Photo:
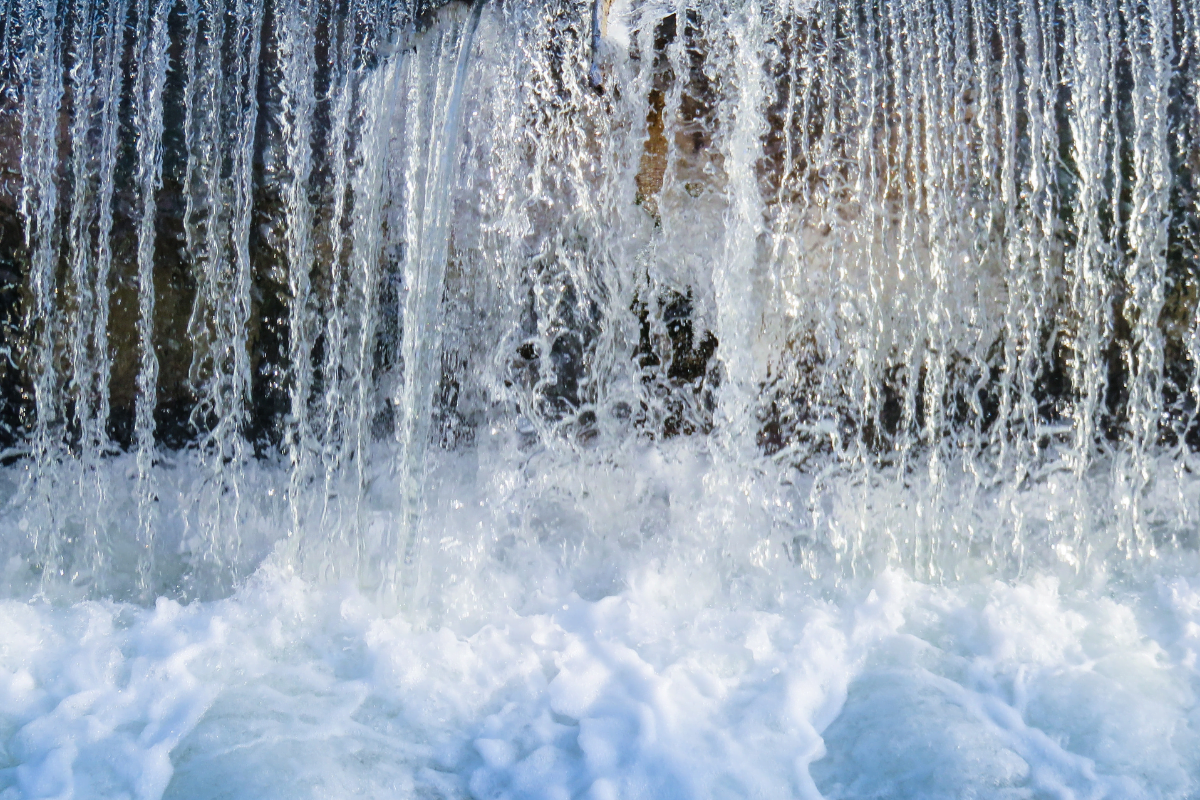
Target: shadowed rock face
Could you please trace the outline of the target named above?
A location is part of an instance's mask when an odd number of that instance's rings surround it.
[[[215,257],[195,251],[211,219],[220,219],[232,163],[226,142],[197,156],[203,88],[193,73],[202,66],[191,38],[211,23],[189,19],[183,2],[170,6],[163,111],[161,184],[154,195],[154,352],[157,362],[156,438],[172,447],[186,446],[218,423],[203,397],[213,370],[211,304],[205,302],[198,272]],[[254,23],[259,56],[255,65],[233,65],[241,41],[231,25],[210,63],[223,64],[226,93],[238,81],[255,110],[245,188],[244,275],[249,285],[242,325],[249,372],[241,430],[261,453],[281,444],[292,376],[291,283],[288,260],[290,185],[296,168],[285,152],[296,124],[286,25],[291,6],[268,1]],[[355,205],[345,174],[355,168],[355,109],[359,88],[398,47],[438,27],[441,1],[373,8],[328,1],[305,8],[311,37],[311,161],[306,197],[311,205],[311,314],[320,319],[343,301]],[[670,205],[727,191],[728,156],[717,143],[732,121],[722,116],[732,89],[716,79],[711,56],[728,44],[694,11],[655,17],[650,35],[633,25],[639,59],[652,63],[646,94],[645,132],[634,180],[637,201],[656,224]],[[842,58],[829,29],[801,13],[773,33],[774,60],[765,73],[768,102],[752,172],[761,192],[764,219],[791,219],[803,246],[819,251],[837,236],[837,219],[852,222],[864,213],[844,185],[846,152],[822,166],[804,161],[823,147],[843,146],[826,127],[839,69],[812,67],[803,86],[796,65],[806,58]],[[1162,304],[1156,325],[1162,336],[1164,443],[1184,438],[1200,447],[1190,390],[1195,370],[1190,349],[1197,306],[1197,162],[1193,51],[1180,22],[1171,45],[1182,56],[1171,83],[1169,158],[1172,176]],[[4,93],[0,100],[0,337],[0,447],[18,446],[35,424],[31,356],[35,326],[21,194],[30,180],[22,160],[23,53],[15,30],[5,31]],[[129,6],[121,43],[117,148],[113,195],[107,343],[107,436],[121,448],[133,442],[139,364],[137,234],[141,200],[135,180],[140,136],[134,109],[141,58],[135,7]],[[668,368],[643,340],[629,355],[667,374],[668,392],[692,396],[697,382],[718,383],[716,326],[696,317],[692,286],[681,284],[656,296],[640,297],[633,311],[645,328],[651,315],[666,322],[673,354]],[[773,453],[804,436],[803,428],[830,410],[814,406],[807,376],[822,371],[829,357],[805,335],[792,332],[779,349],[782,354],[761,380],[760,446]],[[1111,440],[1128,432],[1128,388],[1136,362],[1139,315],[1115,272],[1107,308],[1112,332],[1100,355],[1106,364],[1101,428]],[[67,16],[60,64],[63,92],[57,136],[60,234],[69,227],[72,204],[93,202],[94,180],[76,188],[71,170],[76,146],[95,148],[98,120],[75,135],[79,35],[89,23]],[[872,428],[863,435],[883,448],[906,427],[923,428],[927,365],[881,376],[875,418],[844,423]],[[1049,259],[1060,273],[1079,224],[1072,202],[1079,190],[1071,130],[1072,105],[1064,87],[1062,100],[1050,104],[1061,141]],[[1050,328],[1031,335],[1041,353],[1033,382],[1037,417],[1054,423],[1079,390],[1070,377],[1077,354],[1063,333]],[[872,141],[888,183],[879,200],[890,225],[899,225],[907,192],[918,191],[925,165],[903,156],[898,132],[921,121],[892,121]],[[1112,207],[1129,211],[1135,203],[1133,76],[1127,66],[1119,67],[1112,114],[1123,136],[1115,170],[1123,177]],[[947,414],[962,421],[973,415],[992,425],[1004,400],[1001,370],[969,380],[976,395],[949,398]],[[566,407],[576,404],[588,362],[583,353],[599,331],[580,334],[579,352],[558,354],[554,392]],[[65,320],[76,313],[71,251],[64,240],[57,245],[55,307]],[[65,399],[59,410],[69,437],[76,436],[68,335],[53,342]],[[336,377],[325,374],[331,333],[324,328],[313,341],[314,394]],[[380,323],[373,359],[379,375],[395,365],[386,338],[398,336],[398,322]],[[397,302],[399,253],[383,253],[382,303]],[[606,36],[611,13],[637,21],[639,8],[601,0],[596,9]],[[977,124],[979,85],[961,97],[962,126]],[[203,158],[218,158],[216,195],[197,181]],[[801,120],[786,107],[801,87],[818,111]],[[227,116],[225,134],[236,128],[231,95],[217,101],[214,120]],[[697,426],[669,413],[663,434],[689,433]],[[1043,299],[1049,309],[1069,301],[1064,288],[1056,284]],[[97,253],[98,220],[85,225],[91,255]],[[518,346],[512,358],[528,365],[541,356]],[[980,365],[950,363],[945,369],[963,376]],[[236,250],[233,233],[218,245],[224,258]],[[806,198],[819,196],[824,207],[805,208]],[[1117,234],[1114,245],[1130,247],[1127,234]],[[1060,25],[1055,46],[1067,50]],[[992,221],[1002,237],[1004,219]]]
[[[27,398],[30,388],[21,363],[21,354],[25,348],[22,320],[22,297],[25,285],[26,258],[19,209],[21,185],[19,97],[11,65],[5,65],[3,76],[3,94],[0,98],[0,452],[19,444],[22,422],[29,414]]]
[[[288,358],[286,229],[284,187],[292,177],[281,157],[285,120],[280,10],[289,4],[266,2],[253,35],[258,41],[258,61],[236,73],[235,50],[250,46],[227,27],[215,61],[198,58],[196,38],[210,35],[212,22],[202,12],[190,19],[185,2],[168,3],[167,66],[162,90],[161,177],[153,202],[154,348],[158,369],[156,419],[158,440],[174,448],[188,444],[213,423],[197,407],[203,339],[195,334],[198,317],[206,313],[198,297],[195,235],[214,211],[197,187],[198,155],[189,151],[204,124],[196,108],[205,90],[195,74],[214,62],[227,82],[244,81],[242,97],[252,105],[257,120],[250,137],[248,253],[251,287],[245,336],[252,370],[245,434],[260,446],[279,444],[279,421],[286,408]],[[4,18],[0,110],[0,449],[17,446],[34,426],[31,353],[35,350],[26,227],[20,199],[29,177],[22,158],[23,99],[32,85],[23,79],[29,46],[15,13]],[[107,389],[111,412],[105,427],[114,444],[128,448],[133,440],[139,358],[137,253],[141,203],[137,181],[139,128],[135,106],[149,29],[139,25],[137,7],[127,3],[126,27],[116,44],[122,77],[112,104],[118,140],[111,207]],[[458,0],[423,0],[382,7],[358,22],[347,4],[334,0],[310,4],[312,74],[307,77],[316,99],[310,126],[315,160],[309,192],[316,208],[316,228],[334,226],[330,208],[339,189],[330,153],[337,122],[332,106],[396,47],[438,24],[439,9]],[[76,188],[71,168],[80,158],[95,159],[101,112],[95,97],[82,136],[73,139],[71,126],[84,113],[76,103],[81,89],[99,93],[101,63],[93,49],[91,61],[84,59],[80,36],[102,36],[108,6],[101,3],[88,21],[69,13],[61,26],[57,68],[63,97],[58,105],[57,164],[49,177],[57,186],[55,304],[65,323],[73,314],[72,250],[63,238],[74,207],[86,206],[84,213],[96,214],[96,175]],[[330,262],[338,259],[326,238],[318,241],[313,279],[319,286]],[[89,258],[97,256],[97,219],[91,219]],[[54,344],[58,363],[67,360],[65,332]],[[75,409],[68,391],[61,417],[69,422]],[[73,381],[69,366],[61,363],[63,389]],[[216,109],[216,116],[246,112]],[[73,149],[81,144],[88,149],[77,157]]]
[[[1155,323],[1163,350],[1162,417],[1155,434],[1162,445],[1200,447],[1200,423],[1197,419],[1195,335],[1200,306],[1200,200],[1195,182],[1200,162],[1196,48],[1185,19],[1177,17],[1168,48],[1181,59],[1171,74],[1165,157],[1173,177],[1164,222],[1162,304]],[[713,153],[713,137],[723,123],[715,113],[723,91],[712,83],[705,65],[716,45],[693,10],[683,22],[675,13],[658,19],[652,39],[653,78],[649,90],[645,145],[636,179],[639,203],[657,219],[667,169],[691,196],[703,194],[724,179],[723,153]],[[839,169],[835,162],[812,174],[807,186],[792,177],[810,170],[806,155],[828,147],[830,117],[820,118],[834,90],[820,82],[839,80],[836,67],[806,79],[817,112],[808,126],[799,125],[787,108],[801,78],[794,65],[809,53],[832,61],[837,45],[814,15],[784,24],[769,45],[778,55],[769,72],[767,128],[760,131],[762,152],[753,164],[769,218],[803,205],[809,191],[832,202],[843,222],[861,214],[851,195],[829,195]],[[786,355],[760,387],[764,400],[760,413],[759,443],[769,455],[807,437],[805,427],[829,415],[830,409],[815,403],[817,376],[829,366],[813,340],[801,335],[785,344]],[[1048,260],[1058,276],[1042,298],[1049,318],[1074,301],[1062,288],[1076,267],[1069,252],[1078,247],[1080,175],[1075,161],[1080,144],[1072,86],[1081,78],[1062,75],[1057,99],[1049,104],[1060,159],[1049,189],[1056,193]],[[1141,85],[1129,61],[1117,61],[1110,100],[1117,142],[1101,218],[1113,237],[1117,260],[1138,258],[1128,225],[1135,208],[1139,169],[1136,150],[1144,146],[1132,124]],[[1136,381],[1141,315],[1119,269],[1102,278],[1111,285],[1105,313],[1112,317],[1108,340],[1100,355],[1105,373],[1099,429],[1113,443],[1127,437],[1131,428],[1130,383]],[[885,452],[906,427],[925,427],[927,375],[923,365],[917,375],[886,374],[880,384],[876,416],[869,421],[842,418],[842,430],[863,436]],[[1061,424],[1080,391],[1077,381],[1079,355],[1072,347],[1072,333],[1047,329],[1038,334],[1039,361],[1031,388],[1035,415],[1047,425]],[[1005,379],[1000,368],[979,375],[977,364],[950,364],[951,382],[972,384],[973,394],[949,398],[945,412],[951,425],[970,425],[975,418],[986,431],[1001,413]],[[933,166],[910,162],[894,130],[874,137],[875,158],[891,173],[883,203],[891,209],[890,225],[900,226],[905,195],[923,192],[921,169]],[[962,118],[951,124],[975,125],[981,113],[978,83],[961,97]],[[806,221],[803,209],[798,224],[813,243],[831,238],[830,223]],[[1065,11],[1050,27],[1056,48],[1070,48]],[[993,98],[1003,90],[999,71],[990,71],[994,83],[987,87]],[[1000,38],[990,41],[994,59],[1003,58]],[[672,48],[687,55],[672,62],[666,54]],[[676,105],[668,112],[667,95],[673,91]],[[1024,118],[1016,123],[1020,135],[1029,123]],[[998,303],[1002,297],[982,297],[979,301]]]

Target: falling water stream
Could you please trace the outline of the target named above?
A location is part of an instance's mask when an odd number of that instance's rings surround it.
[[[1180,0],[4,0],[0,5],[0,798],[322,797],[625,798],[1194,798],[1200,789],[1200,2]]]

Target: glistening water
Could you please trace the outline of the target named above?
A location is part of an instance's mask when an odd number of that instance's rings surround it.
[[[0,799],[67,798],[829,798],[1200,798],[1200,1],[1183,0],[0,0]]]

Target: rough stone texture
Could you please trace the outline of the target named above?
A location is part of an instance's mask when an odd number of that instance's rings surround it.
[[[252,401],[246,436],[263,448],[276,444],[287,405],[288,341],[280,185],[283,175],[270,153],[280,134],[276,123],[278,70],[273,4],[268,4],[262,37],[262,60],[257,93],[260,111],[255,140],[253,225],[250,244],[254,286],[248,343],[253,361]],[[171,64],[166,90],[163,185],[157,197],[155,347],[160,366],[158,432],[162,442],[180,447],[195,437],[197,420],[189,418],[196,396],[189,377],[196,354],[188,329],[197,291],[183,230],[185,152],[181,129],[183,114],[183,3],[173,10]],[[722,170],[712,169],[716,92],[702,70],[707,44],[695,17],[681,22],[673,15],[664,18],[654,36],[655,71],[649,98],[647,135],[636,180],[638,200],[651,216],[658,217],[669,150],[673,143],[680,183],[689,194],[703,192]],[[1194,398],[1189,393],[1194,378],[1193,345],[1200,292],[1196,174],[1200,173],[1200,148],[1190,83],[1180,80],[1173,111],[1177,133],[1172,140],[1175,179],[1166,300],[1158,324],[1164,335],[1166,365],[1164,441],[1178,441],[1181,436],[1200,448]],[[30,423],[28,264],[19,209],[22,180],[20,158],[20,97],[14,57],[9,53],[0,87],[0,455],[20,442]],[[131,443],[138,346],[134,226],[136,205],[129,179],[136,139],[127,108],[122,114],[122,149],[115,205],[110,351],[112,356],[110,436],[122,447]],[[644,300],[670,312],[675,355],[667,372],[677,391],[707,376],[719,345],[711,332],[694,327],[691,296],[682,295]],[[1119,295],[1114,308],[1117,335],[1109,352],[1108,434],[1122,436],[1124,395],[1131,331]],[[797,434],[786,420],[803,420],[806,413],[803,396],[773,398],[766,405],[759,442],[770,451]],[[1066,376],[1069,355],[1060,343],[1048,357],[1039,390],[1048,416],[1054,413],[1058,399],[1072,391]],[[759,165],[760,179],[766,190],[778,189],[783,165],[779,143],[780,116],[775,115]],[[687,76],[673,76],[664,50],[683,35],[691,69]],[[322,202],[315,226],[329,226],[327,175],[317,165],[313,192]],[[320,305],[329,281],[322,266],[337,257],[325,247],[311,276]],[[678,120],[665,121],[667,91],[676,80],[684,81]],[[422,25],[434,24],[437,1],[416,4],[414,17]],[[889,398],[881,418],[885,426],[898,425],[897,398]],[[314,128],[320,152],[328,119],[319,115]],[[801,368],[808,352],[804,341],[790,343]],[[574,377],[566,370],[560,394],[569,398]],[[317,71],[318,92],[329,91],[329,74]],[[666,433],[691,430],[672,416]],[[329,17],[316,35],[328,45]],[[65,262],[60,268],[60,286],[67,286]],[[613,0],[601,0],[605,16]],[[329,237],[315,236],[319,249]],[[1180,73],[1193,68],[1184,60]],[[646,358],[643,347],[633,357]]]

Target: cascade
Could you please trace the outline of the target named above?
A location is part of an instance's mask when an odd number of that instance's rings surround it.
[[[771,545],[812,574],[898,565],[940,580],[974,557],[1016,575],[1027,560],[1139,559],[1192,542],[1197,507],[1190,490],[1198,432],[1194,161],[1197,29],[1193,15],[1168,4],[955,2],[480,4],[89,3],[12,5],[5,12],[8,262],[4,435],[23,536],[5,542],[30,568],[25,582],[95,594],[224,593],[282,537],[289,562],[308,573],[352,574],[387,595],[426,593],[421,510],[431,443],[443,454],[505,446],[509,462],[618,464],[621,452],[684,440],[722,470],[788,485],[797,539]],[[1072,498],[1052,521],[1031,518],[1024,499],[1049,480]],[[189,477],[168,487],[164,470]]]
[[[1200,2],[1170,0],[3,0],[0,28],[0,598],[70,611],[114,602],[138,615],[224,607],[270,578],[353,595],[338,613],[405,620],[403,637],[486,628],[489,613],[591,615],[636,592],[782,615],[794,592],[835,606],[870,590],[857,626],[890,585],[931,598],[991,582],[1016,605],[1049,585],[1083,593],[1118,584],[1183,592],[1200,546]],[[853,796],[819,743],[845,701],[847,720],[867,712],[842,695],[804,725],[793,796]],[[1093,773],[1063,755],[1061,786],[1083,787]],[[518,756],[474,745],[497,776]],[[580,715],[553,699],[554,720]],[[553,669],[572,674],[566,649]]]

